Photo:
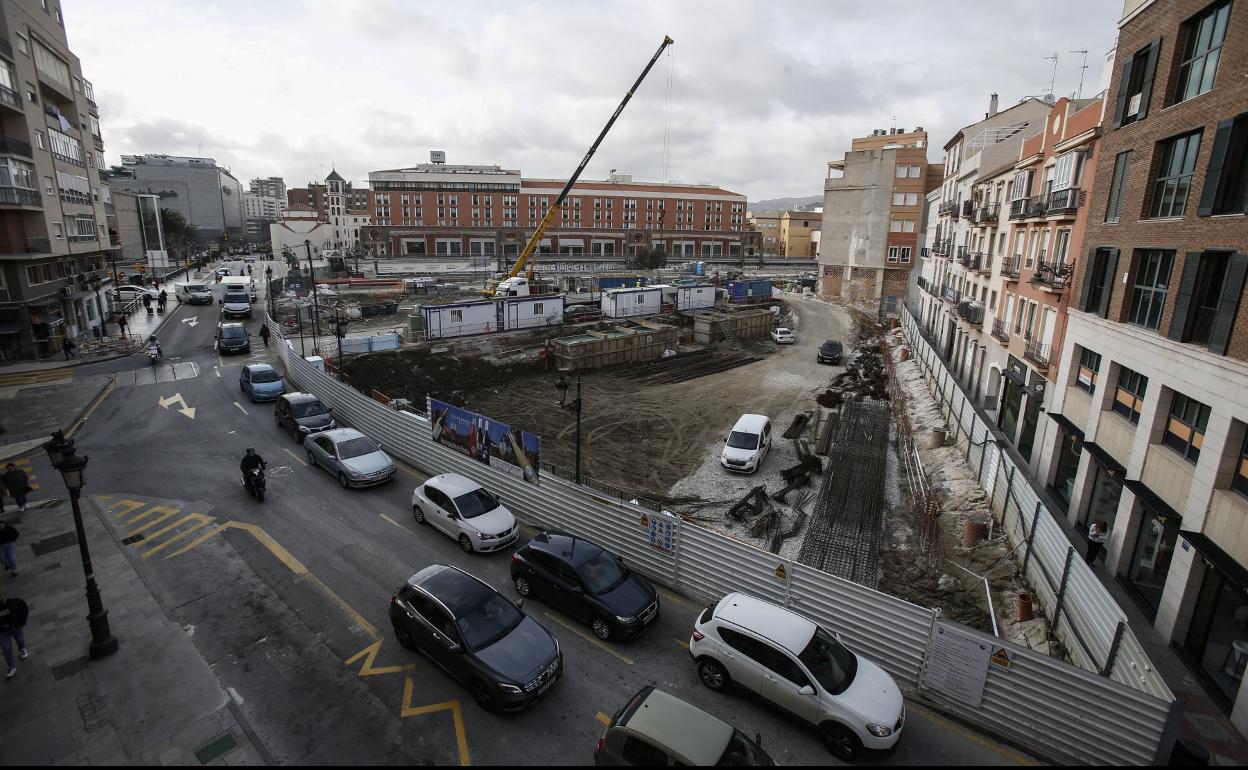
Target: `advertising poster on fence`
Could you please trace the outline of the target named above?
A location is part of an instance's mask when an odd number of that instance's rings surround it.
[[[540,457],[540,437],[477,413],[431,398],[427,401],[432,427],[433,440],[494,468],[523,477],[527,481],[536,483],[539,477]]]

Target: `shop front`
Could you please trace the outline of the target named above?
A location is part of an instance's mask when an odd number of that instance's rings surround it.
[[[1204,575],[1194,608],[1192,618],[1182,648],[1216,702],[1229,714],[1239,691],[1248,661],[1248,571],[1208,537],[1200,533],[1179,531],[1183,548],[1189,546],[1196,550],[1204,566]]]
[[[1013,356],[1009,356],[1006,372],[1001,404],[997,418],[998,426],[1009,439],[1011,443],[1015,442],[1018,432],[1018,428],[1022,414],[1023,398],[1026,392],[1027,373],[1028,369],[1020,360]]]
[[[1125,584],[1151,622],[1156,617],[1182,522],[1182,517],[1140,481],[1129,480],[1124,483],[1141,505],[1140,527],[1133,555],[1126,576]]]
[[[1058,431],[1054,481],[1049,487],[1050,492],[1063,506],[1068,512],[1074,495],[1074,485],[1083,452],[1083,443],[1084,433],[1062,415],[1050,413],[1049,417],[1057,424]]]

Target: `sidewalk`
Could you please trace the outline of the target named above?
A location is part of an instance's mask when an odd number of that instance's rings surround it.
[[[96,576],[120,650],[108,659],[92,662],[86,656],[90,637],[82,571],[70,508],[66,500],[37,500],[27,512],[18,514],[11,507],[5,518],[19,530],[19,577],[0,576],[2,590],[25,599],[31,610],[25,632],[30,658],[17,661],[18,675],[0,683],[4,696],[0,705],[0,763],[10,765],[91,764],[206,764],[210,765],[265,764],[266,755],[235,716],[234,704],[183,628],[168,618],[107,528],[95,503],[85,496],[81,503]],[[45,492],[62,484],[58,479],[43,479]]]

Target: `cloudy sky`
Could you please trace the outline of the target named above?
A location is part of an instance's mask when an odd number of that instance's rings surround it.
[[[63,0],[69,42],[94,86],[110,163],[125,152],[215,156],[241,180],[278,174],[297,187],[336,168],[349,180],[365,180],[369,171],[427,162],[430,149],[446,150],[448,163],[504,165],[532,177],[566,178],[666,34],[676,41],[652,71],[590,164],[585,178],[604,178],[611,168],[643,180],[709,181],[757,199],[821,193],[826,160],[841,157],[852,138],[882,127],[927,128],[938,161],[943,143],[958,128],[983,116],[991,91],[1000,93],[1002,107],[1048,91],[1054,63],[1043,58],[1059,53],[1054,93],[1073,96],[1080,79],[1081,49],[1089,50],[1083,95],[1098,92],[1107,51],[1114,45],[1121,0],[1075,0],[970,2],[670,0],[544,0],[447,2],[427,0]]]

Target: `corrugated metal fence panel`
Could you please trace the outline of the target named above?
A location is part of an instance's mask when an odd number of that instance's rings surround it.
[[[289,377],[304,389],[315,393],[348,423],[381,442],[387,451],[428,474],[455,472],[478,481],[498,494],[521,521],[534,526],[555,527],[593,539],[622,556],[631,566],[666,583],[675,584],[675,555],[664,554],[649,547],[649,529],[642,525],[643,516],[656,515],[639,507],[608,500],[556,477],[544,477],[537,486],[517,476],[483,464],[433,441],[428,418],[403,411],[396,411],[368,398],[315,368],[281,344]],[[672,518],[678,543],[682,524],[679,519]]]
[[[959,630],[997,647],[1004,647],[1012,660],[1008,669],[989,664],[981,706],[975,708],[954,702],[928,689],[921,693],[944,709],[1020,744],[1047,758],[1069,764],[1148,765],[1154,763],[1160,739],[1169,734],[1170,702],[1066,664],[1060,661],[960,625]],[[1053,697],[1060,692],[1060,705]]]
[[[1153,665],[1139,640],[1131,630],[1127,629],[1121,641],[1111,676],[1114,680],[1134,689],[1143,691],[1162,699],[1169,699],[1174,696],[1154,669]]]
[[[800,564],[790,571],[790,605],[822,625],[839,633],[848,646],[864,654],[902,683],[916,688],[934,618],[933,611]]]
[[[727,593],[745,588],[749,593],[782,605],[787,604],[788,582],[776,577],[777,567],[783,566],[788,575],[792,575],[794,565],[791,561],[701,527],[687,524],[682,530],[678,588],[709,602]]]

